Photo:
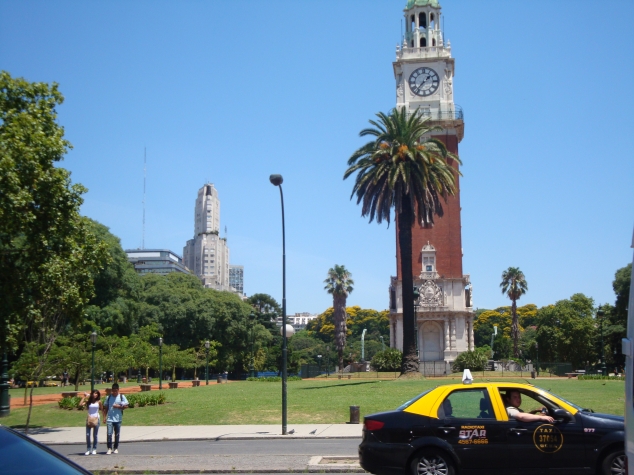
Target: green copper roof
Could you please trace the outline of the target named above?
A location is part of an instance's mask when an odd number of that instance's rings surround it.
[[[436,8],[440,7],[439,2],[439,0],[408,0],[407,4],[406,9],[409,9],[415,6],[431,6]]]

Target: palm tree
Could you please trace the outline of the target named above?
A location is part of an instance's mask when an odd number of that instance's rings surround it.
[[[414,329],[413,271],[412,266],[412,226],[416,223],[429,226],[434,224],[434,215],[443,216],[441,201],[456,193],[456,177],[459,173],[451,164],[451,160],[461,163],[457,156],[449,152],[441,141],[429,137],[429,133],[443,130],[439,127],[431,126],[417,111],[409,116],[404,108],[394,109],[389,114],[377,113],[378,121],[369,121],[375,127],[362,130],[360,136],[371,136],[375,138],[360,148],[350,157],[344,179],[358,171],[351,197],[356,194],[358,203],[362,203],[362,216],[369,216],[371,222],[375,219],[379,223],[386,219],[389,226],[391,209],[394,208],[397,221],[402,275],[403,323],[405,329]],[[418,372],[418,359],[413,331],[403,331],[403,353],[402,370],[403,374]]]
[[[345,347],[347,330],[346,325],[346,303],[347,297],[353,290],[352,286],[354,282],[351,278],[351,273],[342,265],[336,265],[328,270],[328,278],[323,282],[326,283],[325,289],[328,293],[333,295],[334,322],[335,324],[335,343],[338,352],[340,372],[343,368],[343,352]]]
[[[512,312],[512,317],[511,336],[514,346],[513,354],[517,359],[519,355],[518,343],[519,339],[519,326],[518,322],[516,301],[527,292],[528,288],[524,274],[518,267],[510,267],[502,273],[502,281],[500,285],[503,294],[506,294],[512,302],[511,310]]]

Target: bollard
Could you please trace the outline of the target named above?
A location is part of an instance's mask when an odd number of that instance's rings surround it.
[[[352,405],[354,406],[350,406],[350,424],[359,424],[360,414],[360,406]]]
[[[217,378],[217,384],[219,384],[223,383],[223,379],[222,375],[219,374]]]

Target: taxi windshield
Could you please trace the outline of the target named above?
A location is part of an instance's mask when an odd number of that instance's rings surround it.
[[[411,399],[406,402],[397,408],[396,410],[401,411],[405,409],[418,400],[430,392],[433,389],[429,389]]]
[[[541,390],[549,394],[573,407],[579,411],[583,411],[586,410],[577,405],[558,395],[552,392],[547,390],[540,387],[535,386],[536,388]]]

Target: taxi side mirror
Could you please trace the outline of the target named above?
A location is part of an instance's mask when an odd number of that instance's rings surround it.
[[[564,422],[569,422],[573,420],[573,417],[571,413],[565,409],[557,408],[552,411],[552,417],[557,420],[560,420]]]

